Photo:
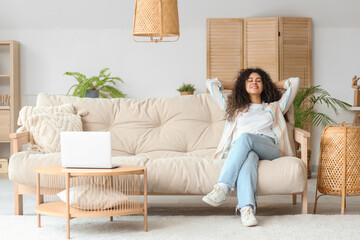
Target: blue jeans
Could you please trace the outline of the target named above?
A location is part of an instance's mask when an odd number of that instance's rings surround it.
[[[231,190],[235,190],[235,184],[237,187],[237,193],[238,203],[237,208],[239,209],[245,206],[250,205],[255,211],[255,202],[257,195],[256,187],[257,185],[257,175],[258,161],[263,159],[270,160],[280,157],[281,152],[279,148],[275,143],[274,139],[267,136],[247,133],[243,133],[238,138],[231,148],[227,157],[222,167],[218,181],[227,184]]]

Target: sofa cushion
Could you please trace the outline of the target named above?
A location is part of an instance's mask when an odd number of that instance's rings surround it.
[[[19,113],[18,122],[16,123],[20,126],[21,126],[25,124],[28,118],[35,114],[42,114],[47,113],[47,114],[60,112],[67,113],[75,113],[74,108],[71,104],[67,103],[59,106],[48,106],[44,107],[40,106],[33,107],[35,106],[26,106],[22,107]]]
[[[114,189],[109,187],[104,187],[106,188],[100,186],[95,188],[95,190],[89,186],[85,185],[77,185],[79,186],[69,188],[69,195],[70,203],[71,207],[84,210],[97,210],[102,209],[100,210],[110,209],[120,205],[122,203],[128,201],[128,197],[122,193]],[[66,202],[66,189],[56,194],[64,202]],[[101,195],[101,198],[98,196]],[[103,200],[106,199],[106,201]]]
[[[28,118],[24,125],[27,130],[30,131],[30,150],[46,153],[60,152],[60,132],[65,131],[82,131],[82,124],[80,115],[69,113],[59,112],[57,113],[50,113],[34,114]]]
[[[88,110],[88,115],[82,118],[83,126],[83,131],[107,131],[111,132],[112,138],[112,145],[113,155],[125,156],[129,156],[141,154],[148,154],[153,152],[166,151],[182,153],[188,153],[205,149],[215,152],[221,136],[225,122],[224,117],[224,113],[216,104],[209,94],[201,94],[192,96],[176,97],[156,99],[147,99],[142,101],[133,99],[101,99],[83,98],[42,94],[38,94],[37,106],[55,106],[70,103],[74,106],[75,110],[84,109]]]
[[[146,166],[148,174],[148,191],[156,193],[175,193],[198,194],[206,194],[212,190],[217,181],[223,161],[206,158],[187,156],[180,157],[158,158],[149,159],[144,157],[132,156],[121,157],[113,157],[113,164],[130,164]],[[260,160],[258,167],[258,195],[279,194],[286,194],[302,192],[305,186],[306,172],[304,165],[300,159],[292,157],[282,157],[272,161]],[[60,153],[41,154],[33,152],[26,151],[13,154],[11,157],[9,167],[9,179],[20,184],[36,186],[36,177],[34,171],[35,167],[48,165],[61,164],[61,157]]]

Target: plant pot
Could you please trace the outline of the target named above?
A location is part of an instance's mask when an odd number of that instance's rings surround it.
[[[183,96],[184,95],[194,95],[194,92],[192,91],[190,92],[181,92],[179,93]]]
[[[86,95],[85,93],[85,97],[90,98],[97,98],[99,97],[99,93],[98,90],[87,90]]]

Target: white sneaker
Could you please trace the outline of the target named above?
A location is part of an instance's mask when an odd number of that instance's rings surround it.
[[[258,225],[258,223],[256,219],[253,211],[251,207],[250,206],[246,206],[246,207],[241,208],[240,213],[241,211],[241,217],[242,225],[248,227],[254,226]]]
[[[216,184],[211,192],[202,198],[203,201],[215,207],[216,207],[220,205],[225,202],[226,198],[224,191],[221,188],[218,184]]]

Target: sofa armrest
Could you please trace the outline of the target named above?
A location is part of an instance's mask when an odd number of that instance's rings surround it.
[[[311,134],[308,132],[302,129],[298,128],[294,128],[294,135],[295,141],[299,143],[301,147],[301,159],[304,163],[307,168],[307,164],[308,146],[308,138],[310,138]]]
[[[18,133],[12,133],[11,132],[10,137],[12,148],[11,154],[13,154],[21,151],[23,145],[30,142],[30,132],[28,131],[24,132]]]

